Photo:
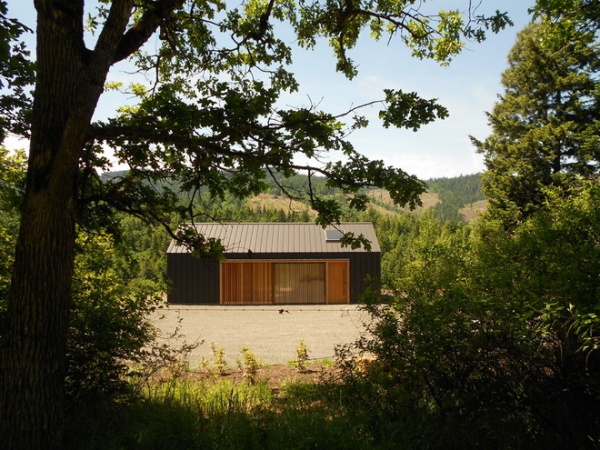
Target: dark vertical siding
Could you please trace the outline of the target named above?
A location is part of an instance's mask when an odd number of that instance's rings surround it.
[[[173,253],[167,255],[167,275],[171,283],[168,295],[168,302],[174,304],[219,304],[220,300],[219,273],[219,261],[215,260],[201,259],[195,258],[191,254],[181,253]]]
[[[365,253],[354,253],[348,254],[350,261],[350,303],[357,303],[361,300],[361,296],[369,285],[373,282],[378,283],[381,276],[380,252],[367,252]]]

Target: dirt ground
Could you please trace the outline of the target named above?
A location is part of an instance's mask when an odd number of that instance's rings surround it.
[[[317,384],[338,379],[341,372],[340,368],[336,365],[318,361],[310,364],[306,370],[300,370],[289,363],[285,364],[265,364],[260,366],[257,370],[255,375],[254,382],[266,382],[272,393],[278,395],[285,386],[297,383],[306,383]],[[229,380],[235,383],[245,382],[249,380],[243,370],[236,367],[231,367],[222,373],[218,374],[212,373],[200,368],[193,370],[187,370],[180,375],[181,378],[188,380]],[[167,380],[173,373],[164,373]]]
[[[189,354],[188,361],[190,368],[201,368],[202,359],[214,359],[210,343],[225,350],[224,358],[230,367],[237,367],[236,359],[241,356],[240,349],[246,346],[262,366],[276,366],[287,367],[288,362],[297,359],[296,351],[302,339],[308,348],[310,361],[334,359],[336,346],[353,342],[364,332],[364,325],[367,315],[356,305],[304,305],[274,306],[270,305],[250,306],[192,306],[172,305],[158,311],[152,319],[161,331],[161,339],[176,347],[185,343],[194,343],[198,346]],[[316,369],[308,375],[314,375],[318,370]]]

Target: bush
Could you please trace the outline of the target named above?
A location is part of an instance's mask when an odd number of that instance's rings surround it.
[[[405,259],[398,262],[394,299],[388,305],[377,304],[377,298],[367,308],[372,318],[367,335],[353,345],[342,349],[339,354],[344,362],[344,375],[357,408],[364,408],[373,434],[380,440],[411,448],[485,447],[506,448],[530,446],[592,448],[600,445],[600,368],[598,351],[600,247],[600,186],[582,185],[567,201],[562,195],[510,233],[494,222],[483,220],[471,234],[449,230],[430,222],[412,242],[406,244]],[[370,364],[359,367],[353,358],[356,353],[372,355]]]
[[[144,363],[152,354],[151,344],[156,336],[156,330],[148,317],[162,302],[158,286],[149,282],[143,283],[137,282],[134,287],[129,282],[126,271],[117,268],[130,266],[126,252],[117,254],[110,238],[97,236],[80,241],[81,250],[76,258],[76,273],[73,285],[73,302],[67,347],[68,369],[66,380],[66,391],[69,399],[73,402],[104,398],[118,398],[131,392],[131,385],[126,375],[132,365]]]

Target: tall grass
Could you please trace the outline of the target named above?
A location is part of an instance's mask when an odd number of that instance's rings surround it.
[[[345,408],[330,399],[336,396],[334,386],[293,383],[282,388],[283,396],[275,397],[265,382],[249,383],[214,378],[209,380],[195,381],[174,380],[155,384],[140,398],[123,404],[87,405],[70,418],[68,449],[158,449],[181,450],[210,449],[293,449],[320,448],[353,449],[372,448],[370,438],[362,431]]]

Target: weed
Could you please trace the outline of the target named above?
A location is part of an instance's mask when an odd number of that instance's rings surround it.
[[[215,342],[211,342],[212,359],[207,359],[203,357],[200,360],[200,367],[204,370],[211,375],[224,375],[229,368],[228,364],[225,358],[225,351],[224,347],[217,347]]]
[[[314,363],[315,364],[327,369],[331,369],[335,367],[335,362],[330,358],[320,358],[322,359],[315,360]]]
[[[304,340],[305,339],[300,339],[299,344],[296,349],[296,360],[290,361],[290,365],[296,368],[300,373],[304,373],[308,372],[309,349]]]
[[[240,370],[242,371],[244,379],[249,383],[252,384],[256,383],[258,375],[258,372],[261,366],[256,355],[253,354],[248,347],[243,347],[240,349],[241,357],[236,358],[237,363]]]

